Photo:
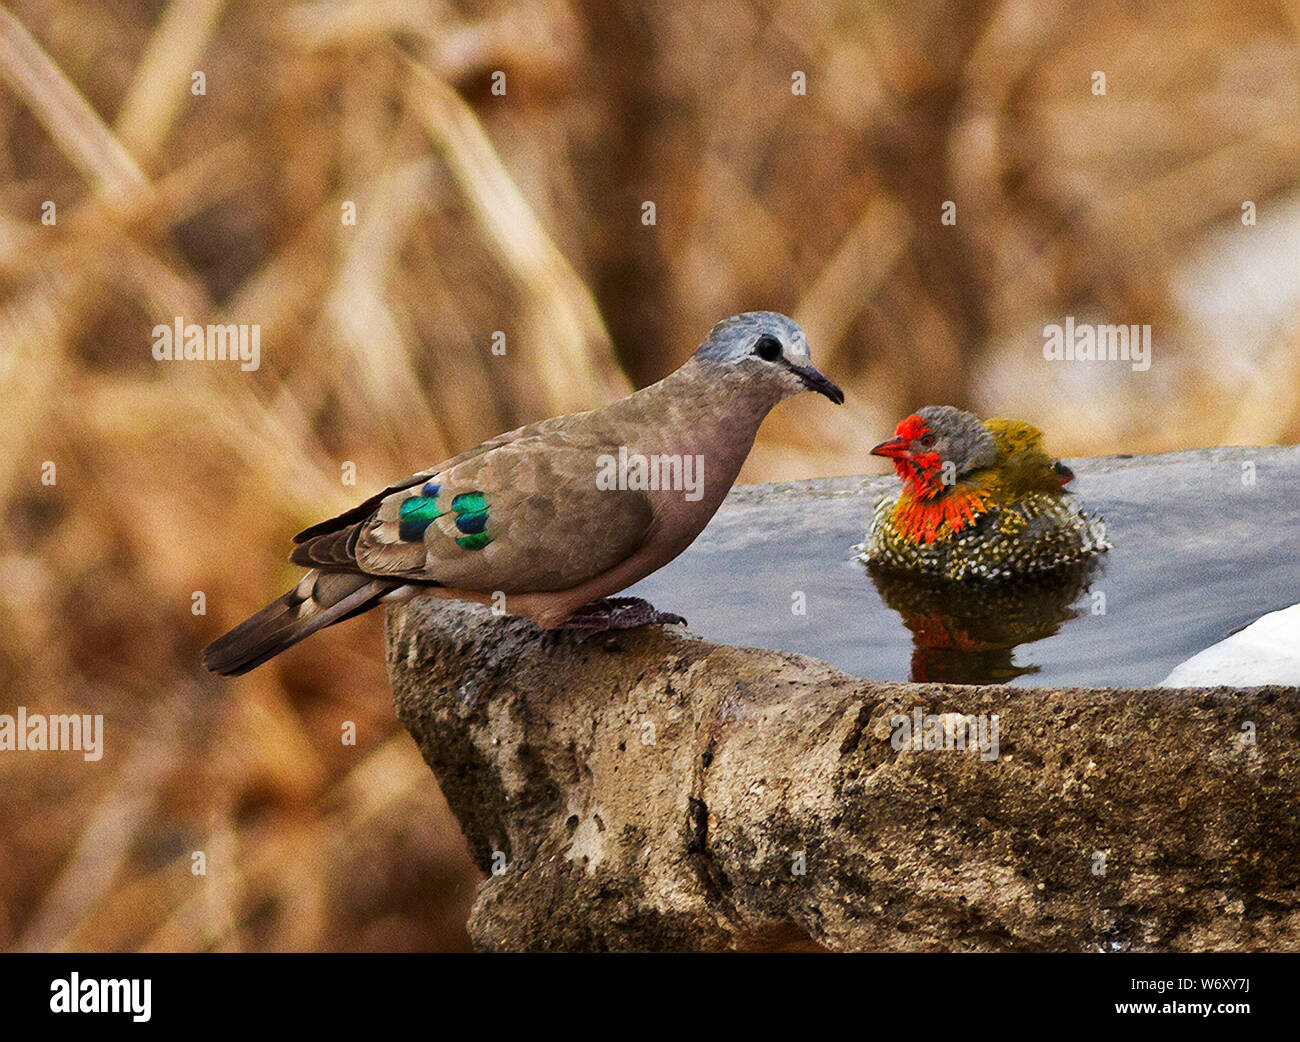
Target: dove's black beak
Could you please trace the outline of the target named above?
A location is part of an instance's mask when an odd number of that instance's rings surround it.
[[[816,368],[812,366],[804,366],[790,365],[790,370],[798,376],[806,388],[821,394],[825,396],[837,405],[844,403],[845,395],[841,388],[832,382]]]

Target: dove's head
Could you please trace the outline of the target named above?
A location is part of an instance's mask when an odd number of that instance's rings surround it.
[[[836,404],[843,404],[843,391],[823,375],[812,363],[805,334],[792,319],[776,312],[748,312],[725,319],[717,324],[693,356],[701,363],[724,367],[728,372],[742,376],[749,384],[768,388],[777,400],[811,389],[824,395]]]

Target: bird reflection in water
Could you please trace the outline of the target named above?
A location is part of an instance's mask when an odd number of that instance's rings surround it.
[[[1066,622],[1092,611],[1089,603],[1080,604],[1100,571],[1099,560],[1093,559],[1037,576],[996,583],[957,582],[900,572],[871,562],[866,568],[884,603],[898,614],[912,635],[913,647],[909,679],[914,682],[942,682],[962,684],[1004,683],[1039,671],[1037,666],[1017,666],[1013,660],[1016,648],[1053,636]]]

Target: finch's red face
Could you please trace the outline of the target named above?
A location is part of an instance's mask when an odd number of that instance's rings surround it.
[[[944,531],[959,531],[987,508],[987,493],[976,484],[961,482],[962,475],[990,466],[996,458],[991,436],[974,416],[946,407],[927,407],[899,422],[894,437],[873,448],[872,453],[891,459],[908,495],[899,499],[894,518],[895,527],[913,542],[933,542]]]
[[[943,461],[940,453],[936,451],[936,437],[919,415],[914,414],[907,417],[898,424],[894,437],[874,447],[870,453],[893,460],[897,476],[908,484],[925,491],[936,490],[943,486],[940,480]]]

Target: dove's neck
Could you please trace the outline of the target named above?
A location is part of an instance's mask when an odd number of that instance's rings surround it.
[[[723,372],[692,359],[670,376],[600,410],[585,414],[580,426],[607,462],[616,459],[628,468],[628,487],[644,491],[655,517],[646,541],[633,554],[606,572],[563,593],[540,595],[543,601],[531,606],[526,598],[516,600],[514,609],[552,627],[581,605],[622,590],[662,567],[686,549],[711,519],[735,481],[765,414],[784,396],[780,388],[755,386],[732,371]],[[634,467],[638,468],[636,484],[630,480]],[[647,483],[646,474],[658,476]]]
[[[780,387],[751,379],[731,368],[705,363],[693,358],[671,375],[618,403],[612,408],[625,413],[625,429],[637,431],[637,444],[628,449],[644,454],[688,457],[701,463],[705,477],[703,501],[698,501],[699,510],[711,515],[731,488],[752,446],[757,430],[770,409],[785,396]]]

